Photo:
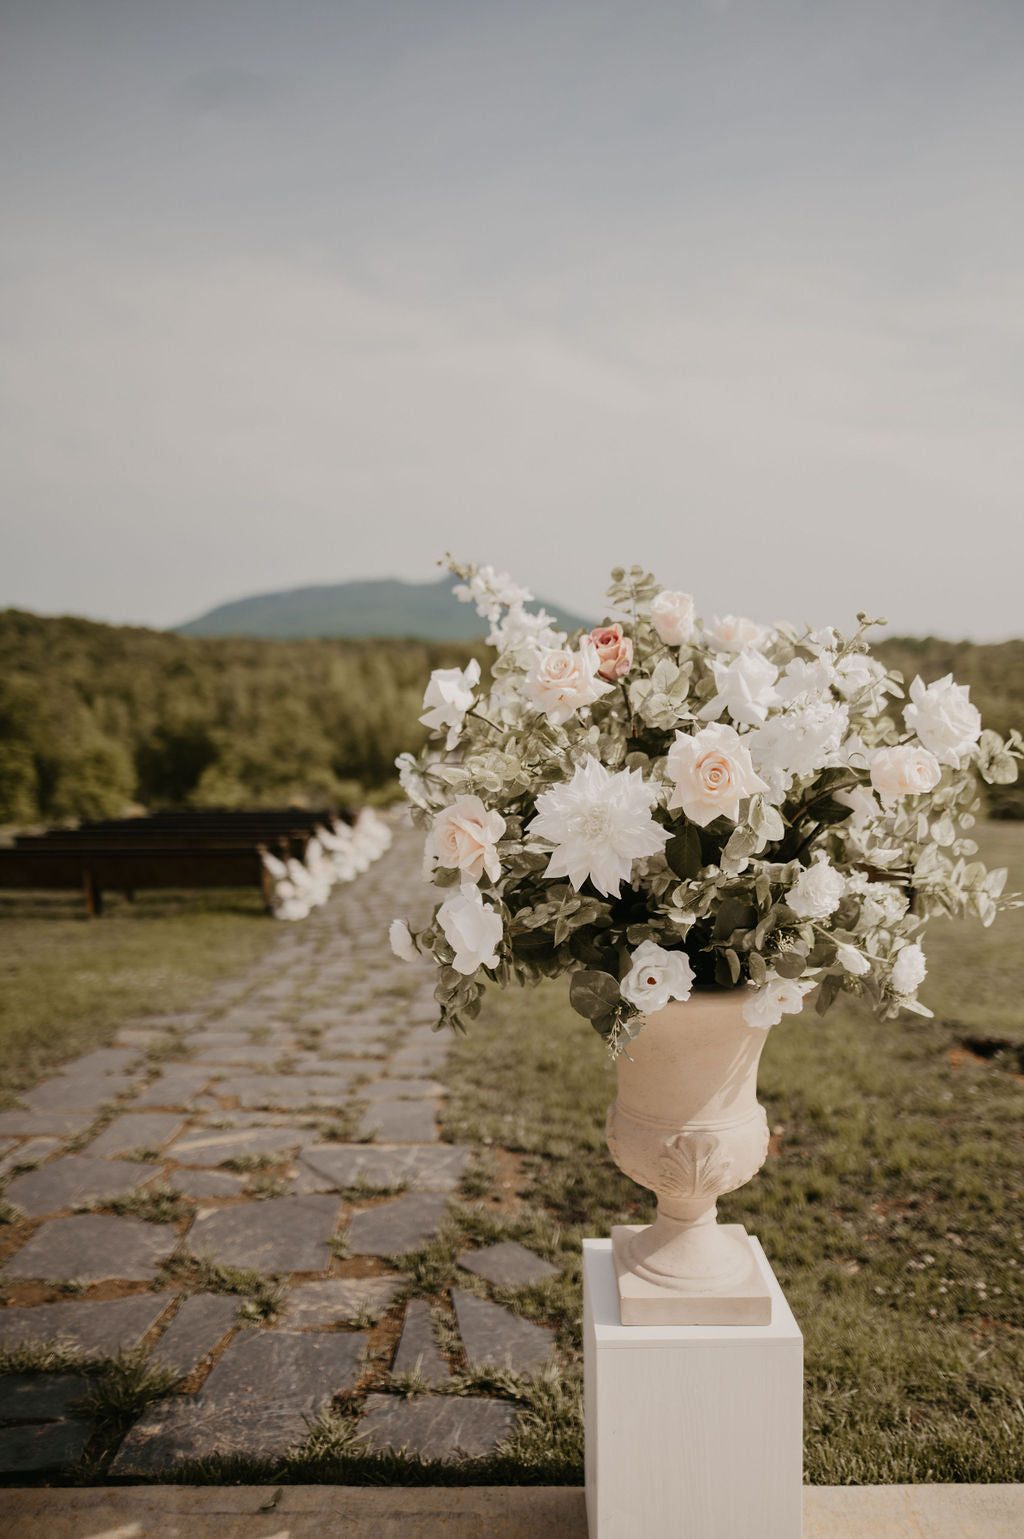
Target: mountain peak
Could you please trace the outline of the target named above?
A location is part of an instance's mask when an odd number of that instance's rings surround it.
[[[482,637],[488,628],[473,606],[457,602],[452,593],[452,577],[446,576],[431,582],[413,583],[391,578],[359,580],[337,584],[317,585],[254,595],[225,603],[174,629],[180,634],[204,637],[268,637],[286,639],[389,636],[423,640],[461,640]],[[573,630],[590,623],[544,598],[537,601],[565,630]]]

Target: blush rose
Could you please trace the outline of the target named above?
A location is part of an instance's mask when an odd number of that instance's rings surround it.
[[[871,760],[870,777],[872,786],[884,800],[891,801],[910,795],[926,793],[935,788],[941,777],[941,771],[937,758],[927,749],[913,743],[878,749]]]
[[[667,772],[676,785],[668,805],[670,810],[679,807],[690,821],[704,827],[720,815],[736,822],[741,800],[758,792],[768,792],[769,786],[754,770],[749,751],[734,728],[724,724],[716,723],[691,736],[678,731],[667,758]]]
[[[623,677],[631,668],[633,657],[633,639],[623,636],[622,625],[614,624],[609,626],[594,628],[590,635],[600,660],[597,672],[600,677],[608,681],[614,681]]]
[[[465,881],[478,882],[484,871],[492,882],[497,881],[501,870],[495,845],[505,832],[505,820],[499,813],[488,810],[477,795],[463,795],[435,816],[431,835],[433,851],[440,865],[450,869],[459,869]]]

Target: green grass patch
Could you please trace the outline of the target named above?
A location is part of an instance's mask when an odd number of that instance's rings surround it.
[[[937,1017],[884,1023],[851,1006],[836,1007],[824,1020],[809,1012],[773,1029],[765,1049],[758,1089],[780,1147],[754,1181],[719,1203],[722,1221],[741,1222],[762,1241],[804,1333],[806,1356],[806,1479],[819,1484],[1024,1481],[1024,1092],[1009,1051],[978,1059],[962,1047],[972,1037],[1024,1043],[1024,909],[1000,917],[992,929],[936,920],[925,933],[931,973],[921,995]],[[526,1212],[514,1221],[456,1209],[460,1236],[514,1238],[565,1264],[557,1280],[498,1299],[556,1327],[570,1360],[579,1343],[580,1275],[568,1257],[583,1235],[605,1236],[615,1223],[648,1221],[652,1197],[615,1169],[604,1145],[604,1114],[615,1093],[615,1075],[600,1041],[569,1007],[563,982],[520,992],[493,992],[469,1035],[455,1042],[446,1075],[452,1092],[445,1116],[447,1137],[522,1153],[528,1179]],[[1024,889],[1024,827],[993,823],[978,830],[984,860],[1011,866],[1011,887]],[[425,1291],[449,1275],[450,1243],[415,1258],[414,1285]],[[582,1436],[575,1445],[572,1479],[582,1479]]]
[[[165,1263],[158,1274],[158,1285],[184,1287],[194,1292],[216,1292],[240,1295],[241,1301],[237,1318],[246,1323],[259,1323],[279,1313],[283,1306],[287,1290],[283,1278],[265,1275],[256,1269],[238,1268],[215,1262],[209,1255],[196,1255],[183,1249]]]
[[[274,935],[256,890],[207,894],[143,893],[131,904],[112,894],[102,918],[89,920],[69,902],[26,898],[21,903],[5,893],[0,902],[0,1051],[5,1066],[0,1106],[12,1103],[15,1094],[70,1058],[110,1042],[120,1024],[152,1014],[185,1011],[195,1004],[211,985],[240,972],[263,954]]]
[[[196,1203],[165,1185],[158,1184],[151,1188],[135,1191],[89,1204],[81,1211],[94,1211],[122,1217],[127,1216],[150,1222],[173,1224],[193,1216],[196,1211]]]

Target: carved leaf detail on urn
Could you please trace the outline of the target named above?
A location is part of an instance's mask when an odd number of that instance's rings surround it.
[[[680,1133],[665,1142],[660,1162],[658,1190],[667,1195],[685,1199],[694,1197],[719,1195],[729,1189],[733,1161],[723,1150],[718,1138],[706,1132]]]

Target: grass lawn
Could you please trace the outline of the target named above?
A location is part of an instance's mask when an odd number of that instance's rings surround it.
[[[925,938],[932,973],[921,994],[937,1017],[885,1023],[851,1007],[793,1018],[773,1029],[762,1060],[760,1094],[776,1137],[765,1169],[747,1187],[720,1202],[721,1219],[745,1224],[764,1244],[806,1337],[806,1480],[821,1484],[1024,1480],[1024,1083],[1017,1049],[1024,1041],[1024,909],[999,918],[993,928],[936,921]],[[557,1249],[564,1275],[525,1295],[524,1311],[555,1326],[572,1358],[579,1342],[579,1239],[651,1216],[650,1197],[613,1167],[602,1139],[605,1107],[614,1095],[614,1076],[599,1040],[566,1003],[567,989],[562,984],[491,996],[485,1013],[455,1050],[449,1068],[448,1136],[511,1152],[525,1202],[504,1227],[522,1237],[560,1225]],[[1024,826],[1003,823],[980,831],[984,858],[1011,866],[1011,888],[1024,890]],[[966,1052],[960,1043],[996,1037],[1012,1044],[989,1058]]]
[[[150,1015],[186,1010],[212,983],[240,972],[261,954],[272,938],[272,925],[263,912],[256,889],[208,893],[141,893],[132,904],[110,893],[101,919],[86,919],[80,898],[0,894],[0,1107],[9,1105],[18,1091],[68,1059],[111,1040],[118,1025]]]

